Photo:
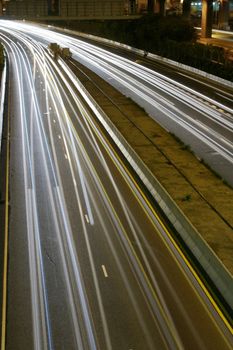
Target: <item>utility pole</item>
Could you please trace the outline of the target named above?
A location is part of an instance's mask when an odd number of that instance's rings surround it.
[[[203,0],[202,3],[202,11],[201,36],[203,38],[211,38],[212,32],[212,25],[213,9],[213,5],[212,0]]]

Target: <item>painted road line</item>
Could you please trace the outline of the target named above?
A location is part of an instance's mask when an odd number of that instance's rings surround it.
[[[101,265],[105,278],[108,278],[108,275],[105,265]]]
[[[89,219],[87,214],[85,214],[85,218],[88,224],[89,223],[90,223]]]

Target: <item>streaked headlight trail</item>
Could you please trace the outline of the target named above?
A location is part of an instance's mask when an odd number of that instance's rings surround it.
[[[154,210],[131,172],[122,161],[98,122],[98,111],[79,87],[79,82],[63,60],[54,61],[46,49],[48,43],[54,41],[71,48],[75,59],[94,65],[129,89],[162,112],[173,118],[178,110],[170,100],[178,99],[188,108],[185,112],[179,111],[179,117],[185,127],[192,129],[201,137],[203,132],[190,118],[187,112],[190,105],[214,124],[222,125],[230,135],[232,128],[229,107],[216,105],[224,111],[212,113],[211,107],[195,100],[201,96],[191,91],[192,97],[178,91],[181,87],[155,73],[117,56],[73,38],[33,26],[5,21],[0,23],[0,37],[5,47],[9,61],[10,94],[11,104],[9,108],[11,137],[10,142],[10,187],[11,209],[9,227],[9,254],[7,306],[4,310],[7,322],[2,331],[2,349],[70,349],[133,349],[197,349],[214,348],[217,343],[220,349],[230,349],[232,345],[232,329],[211,298],[202,287],[200,280],[173,240],[170,233]],[[232,144],[227,138],[220,144],[216,142],[217,130],[215,135],[211,133],[208,142],[232,163]],[[166,91],[166,97],[160,95],[160,91]]]

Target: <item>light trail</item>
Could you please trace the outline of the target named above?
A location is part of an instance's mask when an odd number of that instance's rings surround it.
[[[184,127],[185,130],[189,131],[196,136],[202,141],[209,145],[209,146],[220,154],[230,162],[233,163],[233,145],[231,141],[224,138],[224,143],[218,141],[223,141],[220,134],[216,132],[211,130],[197,120],[193,120],[193,118],[186,114],[173,107],[169,109],[154,101],[154,99],[146,94],[143,93],[139,90],[135,80],[135,87],[129,84],[128,86],[131,90],[137,94],[140,94],[141,97],[152,105],[156,106],[156,108],[167,115],[172,119],[177,122],[178,120],[180,126]],[[79,85],[77,84],[74,76],[68,68],[63,66],[64,69],[77,87],[77,89]],[[127,83],[122,76],[121,82],[127,87]],[[174,113],[171,109],[175,109]],[[232,122],[229,126],[233,126]],[[91,104],[90,100],[87,102]],[[80,93],[83,92],[79,89]],[[115,78],[117,75],[114,74]],[[99,113],[96,111],[97,115]],[[83,97],[87,99],[89,98]],[[205,131],[209,131],[208,133]]]
[[[24,300],[32,307],[33,341],[30,348],[41,350],[54,349],[61,347],[69,349],[121,349],[125,348],[166,349],[182,349],[190,345],[195,349],[203,349],[217,337],[222,349],[231,349],[231,330],[226,329],[223,319],[202,287],[188,262],[183,257],[182,253],[172,240],[169,233],[100,129],[95,118],[102,119],[97,106],[92,103],[71,71],[62,61],[55,62],[44,49],[47,32],[34,27],[6,23],[8,27],[1,25],[1,37],[6,47],[12,73],[16,77],[13,109],[20,118],[13,118],[13,130],[20,126],[19,148],[13,137],[10,151],[22,159],[22,175],[17,168],[17,177],[23,176],[24,194],[20,200],[22,220],[27,228],[27,239],[29,260],[31,300]],[[156,92],[156,103],[153,97],[153,73],[145,74],[145,81],[149,86],[144,85],[142,74],[138,84],[134,75],[141,74],[141,70],[134,72],[137,65],[125,62],[119,71],[120,63],[116,57],[100,50],[107,63],[102,66],[103,71],[110,73],[151,103],[159,107],[163,111],[175,117],[176,105],[169,102],[170,95],[179,96],[173,83],[164,81],[163,88],[173,92],[165,98]],[[82,42],[52,32],[50,39],[70,44],[75,55],[91,60],[92,45],[81,48]],[[18,199],[16,195],[12,204],[12,214],[11,237],[18,228],[14,224],[16,210],[14,206]],[[229,141],[224,138],[225,146],[221,151],[231,158]],[[8,325],[15,324],[15,313],[8,312]],[[15,266],[9,268],[9,278],[13,278]],[[161,75],[156,82],[159,87],[162,83]],[[97,59],[98,49],[95,53],[97,65],[102,64]],[[15,341],[8,336],[8,345]],[[206,322],[200,323],[200,313]],[[208,106],[204,114],[211,114]],[[205,335],[210,333],[214,336],[210,339]],[[215,110],[215,120],[220,117]],[[24,32],[30,28],[30,36]],[[150,235],[156,243],[149,241]],[[35,34],[42,42],[34,39]],[[208,328],[203,333],[203,326]],[[209,143],[214,144],[211,137]]]
[[[171,79],[140,65],[118,56],[95,46],[59,33],[52,32],[42,28],[28,25],[15,23],[10,25],[14,28],[25,33],[29,30],[34,35],[41,40],[46,36],[50,38],[47,44],[51,41],[55,41],[64,46],[70,46],[74,56],[81,60],[82,63],[90,67],[94,67],[99,71],[106,76],[110,76],[129,92],[150,105],[156,110],[165,115],[175,123],[188,132],[199,139],[203,143],[214,148],[214,151],[219,151],[219,154],[229,160],[228,152],[232,158],[232,148],[230,144],[227,145],[221,144],[221,135],[228,129],[228,139],[232,140],[233,137],[232,132],[233,114],[232,109],[210,98]],[[207,138],[202,130],[202,126],[198,124],[199,119],[196,121],[192,119],[197,115],[201,115],[204,119],[204,123],[212,122]],[[184,104],[189,110],[188,114],[183,112],[180,107],[176,107],[169,101],[169,97]],[[164,100],[164,93],[168,96]],[[213,144],[210,143],[213,137]],[[157,93],[154,88],[160,92]],[[220,144],[220,149],[217,148]]]
[[[89,127],[89,131],[92,136],[92,138],[94,141],[94,151],[98,153],[97,154],[102,162],[116,192],[122,207],[123,210],[125,206],[124,200],[123,202],[122,196],[117,188],[117,185],[113,179],[111,175],[111,173],[102,155],[102,152],[99,147],[92,132]],[[70,93],[73,97],[76,102],[78,107],[82,112],[82,116],[90,122],[90,118],[87,113],[87,112],[81,104],[81,102],[77,97],[69,84],[67,86]],[[117,224],[118,218],[116,220],[114,209],[112,212],[113,204],[109,205],[109,201],[108,196],[107,198],[103,198],[106,204],[106,205],[113,216],[113,219],[118,227],[119,234],[122,230],[121,227]],[[78,140],[79,145],[82,149],[82,154],[86,153],[85,152],[85,148],[80,142],[78,135],[75,132],[75,137],[77,142]],[[101,195],[102,194],[106,192],[101,190],[104,186],[101,181],[99,178],[96,184],[99,187]],[[77,156],[75,156],[79,174],[80,174],[81,169],[79,160],[77,160]],[[67,143],[69,139],[70,140],[72,141],[74,137],[71,133],[67,138]],[[91,160],[85,157],[85,162],[88,163],[91,168]],[[128,216],[127,219],[131,228],[132,231],[134,226],[130,225],[130,222],[129,217]],[[62,76],[62,81],[67,84],[67,82],[64,76]],[[142,327],[146,333],[145,325],[142,324]],[[74,176],[74,170],[72,169],[71,168],[72,176]],[[73,146],[73,155],[76,154],[76,153]],[[137,270],[137,263],[133,262]],[[146,286],[146,281],[143,281],[144,286]],[[82,175],[80,175],[81,182],[82,184]],[[98,177],[96,174],[95,178],[95,182]],[[90,170],[93,174],[94,170],[94,169]],[[63,139],[65,139],[64,134],[62,131],[63,135]],[[154,312],[157,313],[156,309],[154,309]],[[60,70],[57,74],[61,74]],[[81,217],[83,217],[83,213],[81,213]],[[88,134],[87,133],[87,138],[89,138]],[[69,154],[69,152],[67,149],[67,153]],[[74,191],[77,191],[76,187]],[[78,203],[79,202],[81,201],[78,199]],[[98,184],[99,181],[101,185]],[[77,199],[79,197],[77,194]],[[91,255],[91,250],[90,252],[90,257]],[[96,275],[96,272],[93,274]],[[137,318],[140,320],[140,317]],[[92,126],[93,128],[93,124],[91,124]],[[130,286],[128,286],[129,290]],[[168,339],[168,335],[167,333],[167,337]],[[64,111],[66,112],[65,108]],[[86,244],[89,245],[89,243]],[[148,289],[147,286],[146,289]],[[65,130],[64,126],[63,127]],[[69,158],[70,160],[70,155]],[[83,188],[83,183],[82,186]],[[126,212],[125,215],[127,214]],[[124,242],[124,237],[123,240]],[[153,306],[153,301],[152,304]],[[136,306],[135,309],[136,311]]]
[[[24,97],[22,96],[23,90],[22,86],[19,85],[20,107],[21,127],[24,153],[24,165],[25,187],[26,208],[28,231],[28,246],[30,259],[31,283],[33,303],[32,301],[33,308],[34,334],[34,345],[35,349],[52,349],[50,325],[48,314],[48,305],[47,301],[45,283],[43,262],[41,250],[41,246],[38,223],[37,207],[34,189],[35,188],[34,179],[34,174],[32,162],[32,155],[30,151],[29,130],[25,118],[26,112],[24,102]],[[20,69],[17,73],[18,82],[22,82],[22,68],[19,64]],[[17,54],[22,57],[19,49]],[[18,65],[16,62],[15,66],[17,69]],[[23,59],[23,63],[26,64],[26,63]],[[20,63],[20,56],[18,59]]]
[[[41,250],[41,239],[39,231],[37,201],[36,197],[34,164],[33,135],[32,130],[28,130],[27,114],[25,109],[23,92],[24,88],[19,84],[23,81],[22,76],[21,58],[25,67],[28,66],[25,70],[28,80],[29,86],[35,78],[29,77],[30,65],[27,61],[27,56],[24,58],[22,54],[23,50],[22,46],[18,43],[19,47],[15,46],[17,51],[13,53],[16,62],[15,65],[17,72],[18,89],[20,98],[20,117],[21,117],[24,163],[25,189],[26,207],[28,234],[28,242],[31,277],[31,289],[33,312],[34,328],[34,348],[39,350],[44,349],[53,349],[51,332],[49,311],[47,297],[47,289],[45,279],[44,266],[44,261]],[[32,98],[30,118],[35,118],[39,132],[42,129],[40,133],[41,147],[45,165],[47,169],[47,156],[50,153],[47,145],[44,152],[44,143],[46,144],[43,127],[41,121],[37,97],[35,94],[34,85],[31,85],[30,89],[33,93]],[[91,329],[88,313],[85,309],[86,304],[83,290],[80,282],[78,288],[81,299],[81,303],[89,335],[91,350],[96,348]],[[76,276],[74,279],[76,282],[81,281],[77,267],[77,258],[72,258],[75,259],[73,266]],[[80,349],[84,347],[81,341],[82,338],[79,331],[76,337],[77,341],[77,345]],[[64,203],[61,204],[62,214],[62,221],[66,222],[67,220],[64,215]],[[52,187],[47,170],[47,182],[48,188]],[[74,318],[74,325],[76,329],[78,322],[73,310]],[[69,245],[71,250],[73,250],[74,245],[70,241]],[[61,196],[58,191],[58,201],[61,202]],[[56,213],[54,221],[58,221]],[[69,255],[75,257],[74,252]],[[69,302],[71,303],[72,299],[70,295]],[[31,136],[31,141],[29,141],[29,133]],[[69,287],[70,280],[66,283]],[[57,182],[55,175],[54,177],[55,183]],[[60,235],[62,230],[58,229]],[[52,164],[51,155],[49,158]],[[67,236],[71,237],[70,232]],[[54,168],[52,173],[55,174]],[[31,127],[33,122],[31,119]],[[68,227],[66,223],[64,226]]]

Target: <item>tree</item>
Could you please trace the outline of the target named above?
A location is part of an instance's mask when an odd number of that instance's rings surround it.
[[[201,37],[204,38],[210,38],[212,34],[212,29],[213,11],[213,5],[212,0],[203,0],[202,3],[202,19],[201,28],[202,26],[201,33]]]
[[[147,7],[148,13],[154,13],[155,0],[148,0],[148,4]]]
[[[190,17],[191,9],[191,0],[183,0],[183,9],[182,11],[183,17],[188,18]]]
[[[166,16],[165,15],[165,0],[158,0],[159,6],[159,15],[162,17]]]

